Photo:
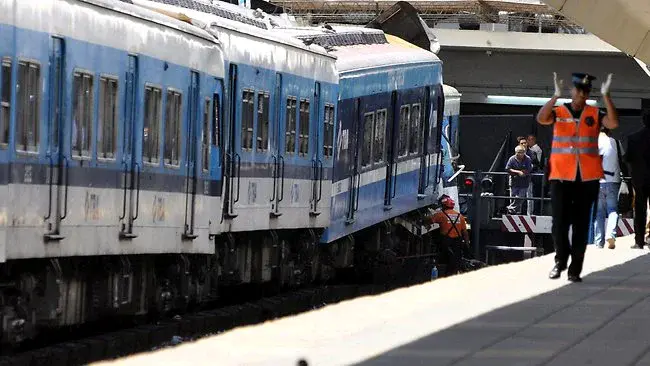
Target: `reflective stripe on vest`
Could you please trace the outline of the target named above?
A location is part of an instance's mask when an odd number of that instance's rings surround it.
[[[584,136],[577,137],[575,136],[554,136],[552,140],[554,142],[566,142],[579,143],[588,142],[595,143],[597,146],[598,141],[598,137]]]
[[[597,147],[595,148],[591,147],[585,148],[581,148],[571,147],[569,148],[553,148],[551,149],[551,153],[562,154],[585,154],[598,155],[599,151]]]
[[[573,117],[572,113],[565,105],[554,108],[556,117],[554,126],[551,150],[549,179],[575,181],[579,169],[582,181],[596,180],[603,177],[602,162],[598,152],[598,136],[600,130],[598,108],[590,106],[585,106],[579,119]]]

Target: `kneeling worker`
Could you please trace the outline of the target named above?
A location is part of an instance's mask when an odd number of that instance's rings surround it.
[[[442,247],[443,251],[449,254],[448,263],[448,274],[455,274],[459,272],[463,251],[469,252],[469,235],[467,229],[466,221],[463,215],[454,210],[455,203],[451,197],[447,195],[442,195],[438,200],[441,207],[441,211],[434,214],[431,218],[431,223],[438,223],[442,240]]]

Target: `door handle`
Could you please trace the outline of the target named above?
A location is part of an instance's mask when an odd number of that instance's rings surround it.
[[[69,176],[69,161],[67,157],[63,156],[64,167],[65,171],[65,178],[64,199],[64,211],[60,219],[62,220],[66,218],[67,217],[68,205],[68,198]]]

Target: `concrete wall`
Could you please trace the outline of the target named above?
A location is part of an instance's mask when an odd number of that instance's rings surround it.
[[[600,84],[608,73],[614,73],[611,91],[614,101],[618,108],[641,109],[641,98],[650,98],[650,79],[637,63],[631,58],[619,53],[569,54],[560,54],[548,52],[538,52],[468,49],[448,46],[441,49],[439,56],[443,61],[443,73],[445,83],[455,87],[463,94],[462,102],[485,103],[487,95],[530,96],[535,97],[550,97],[553,92],[553,71],[557,72],[559,77],[565,80],[566,97],[570,97],[568,86],[572,72],[586,72],[594,75],[598,78],[595,82],[593,97],[598,100],[600,93]]]

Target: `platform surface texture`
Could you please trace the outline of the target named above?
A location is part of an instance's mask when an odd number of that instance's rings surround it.
[[[548,273],[553,264],[553,254],[483,269],[377,295],[358,298],[294,316],[236,329],[175,347],[101,363],[101,365],[296,365],[299,359],[305,359],[310,366],[335,365],[590,365],[650,365],[650,267],[650,257],[647,250],[631,249],[633,236],[618,239],[616,250],[598,249],[591,244],[587,250],[582,283],[572,283],[566,280],[566,271],[559,280],[548,280]]]

